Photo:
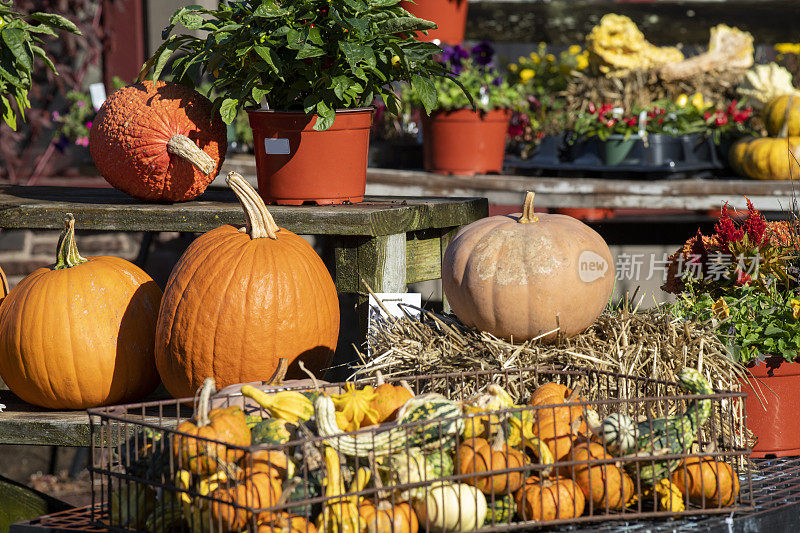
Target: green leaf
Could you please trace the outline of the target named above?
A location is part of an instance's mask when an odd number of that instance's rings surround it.
[[[354,30],[358,32],[361,36],[365,36],[367,32],[369,26],[369,22],[363,18],[349,17],[344,20]]]
[[[27,35],[25,31],[18,28],[10,28],[0,32],[1,37],[20,65],[29,72],[32,70],[32,57],[29,55],[25,45]]]
[[[367,10],[368,8],[367,4],[360,0],[343,0],[343,3],[358,13],[362,12]]]
[[[415,31],[420,31],[436,29],[437,25],[433,22],[413,17],[399,17],[380,22],[376,25],[383,33],[388,34],[405,33]]]
[[[37,12],[31,14],[29,17],[50,27],[70,32],[77,35],[82,35],[82,33],[74,23],[67,19],[59,15],[46,13]]]
[[[290,10],[281,6],[275,0],[264,0],[256,9],[253,14],[257,17],[264,18],[274,18],[283,16],[289,13]]]
[[[322,101],[317,103],[316,109],[317,115],[317,120],[314,126],[314,130],[319,131],[323,131],[328,129],[333,125],[335,118],[335,111]]]
[[[768,324],[765,329],[764,331],[764,335],[769,336],[785,335],[785,331],[777,327],[772,324]]]
[[[333,78],[331,87],[338,98],[342,99],[350,87],[352,83],[351,79],[344,75],[340,75]]]
[[[251,97],[256,103],[260,103],[264,96],[269,93],[269,89],[262,88],[257,86],[254,86],[251,91]]]
[[[388,7],[393,6],[399,4],[401,0],[369,0],[370,6],[375,7]]]
[[[220,114],[223,120],[227,124],[231,124],[236,117],[237,113],[237,109],[239,105],[239,101],[235,99],[229,98],[225,98],[222,102],[220,109]]]
[[[10,102],[4,95],[0,94],[0,102],[2,105],[3,118],[6,123],[12,130],[16,131],[17,127],[16,116]]]
[[[436,88],[431,80],[414,73],[411,79],[411,84],[413,89],[423,104],[427,114],[429,115],[437,106],[438,101]]]
[[[368,52],[373,52],[368,47],[362,44],[359,44],[346,41],[339,42],[340,49],[344,54],[349,65],[354,68],[360,61],[366,57]]]
[[[45,25],[39,25],[35,26],[29,25],[28,30],[29,32],[34,33],[44,34],[52,36],[58,36],[57,32],[51,28]]]
[[[55,75],[57,73],[55,66],[51,59],[47,56],[45,50],[38,46],[32,45],[31,48],[35,56],[39,57]]]
[[[325,55],[325,51],[322,49],[309,43],[305,43],[298,52],[295,59],[302,59],[321,56]]]
[[[259,56],[264,60],[275,73],[279,73],[279,67],[281,64],[280,60],[277,55],[272,49],[262,46],[255,46],[254,49]],[[279,78],[283,80],[283,77]]]

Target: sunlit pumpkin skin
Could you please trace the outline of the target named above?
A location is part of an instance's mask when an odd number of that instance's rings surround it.
[[[144,200],[173,202],[190,200],[202,194],[217,174],[226,154],[227,138],[226,128],[218,112],[212,112],[212,103],[199,93],[185,86],[173,83],[145,81],[118,90],[109,96],[98,112],[89,134],[89,146],[94,163],[103,177],[114,187],[130,195]]]
[[[754,137],[743,137],[732,144],[728,153],[728,163],[732,170],[738,175],[748,177],[745,167],[745,162],[750,144],[758,138]]]
[[[574,439],[584,430],[583,422],[578,422],[572,425],[568,418],[553,415],[544,410],[536,417],[532,427],[532,435],[539,438],[549,449],[556,461],[560,461],[568,455],[572,447]]]
[[[9,291],[9,285],[6,276],[4,272],[0,267],[0,304],[4,298],[8,295]]]
[[[581,490],[574,481],[568,478],[560,477],[549,479],[541,479],[535,476],[531,476],[525,480],[524,484],[516,494],[517,513],[521,520],[545,521],[559,519],[568,519],[578,517],[583,513],[585,506],[585,498]]]
[[[615,464],[607,463],[600,464],[584,463],[562,468],[561,473],[566,477],[571,477],[580,488],[587,499],[593,502],[595,510],[603,510],[607,505],[610,509],[619,510],[624,508],[633,495],[634,491],[633,481],[627,473]],[[571,461],[597,461],[611,458],[602,445],[591,442],[579,444],[573,448],[570,458]]]
[[[525,459],[522,453],[502,442],[495,446],[482,438],[474,438],[465,441],[458,447],[457,462],[458,474],[476,474],[476,477],[465,478],[463,482],[476,487],[485,494],[492,494],[499,495],[518,490],[524,481],[524,471],[518,471],[491,475],[492,471],[520,468],[525,465]]]
[[[688,494],[691,502],[708,508],[729,506],[735,504],[740,488],[740,483],[737,475],[732,466],[722,461],[717,461],[710,457],[692,457],[687,459],[672,473],[672,481],[684,494]]]
[[[776,97],[769,101],[763,112],[763,117],[766,128],[769,135],[774,137],[779,135],[784,124],[784,119],[788,121],[786,134],[789,136],[800,136],[800,97],[789,94]]]
[[[443,288],[453,311],[463,323],[501,338],[522,341],[545,335],[544,341],[554,341],[558,333],[550,333],[560,327],[561,335],[572,336],[584,331],[602,312],[610,298],[614,280],[613,258],[605,241],[595,231],[576,219],[563,215],[533,214],[533,193],[528,193],[523,214],[489,217],[475,222],[460,230],[447,247],[443,261],[442,274]]]
[[[262,509],[276,506],[282,493],[282,483],[280,479],[261,471],[248,474],[241,482],[231,486],[223,486],[210,493],[209,497],[214,499],[211,503],[211,513],[214,524],[222,524],[223,531],[237,532],[247,527],[253,518],[253,514],[247,509]],[[277,517],[274,512],[267,511],[259,514],[257,518],[259,522],[268,522]]]
[[[153,352],[155,327],[161,296],[160,288],[144,271],[124,259],[105,256],[82,258],[78,253],[74,237],[74,218],[68,214],[65,230],[59,243],[58,261],[55,265],[38,269],[22,280],[3,300],[0,310],[0,375],[11,390],[28,403],[51,409],[83,409],[138,400],[154,390],[158,383]]]
[[[378,422],[394,421],[400,408],[410,399],[415,396],[404,386],[395,385],[384,383],[375,388],[376,396],[371,405],[378,412]]]
[[[156,361],[160,375],[168,391],[177,398],[191,396],[206,376],[213,376],[220,388],[235,384],[268,380],[274,373],[282,357],[294,362],[289,375],[299,376],[296,359],[302,360],[308,369],[318,374],[328,366],[338,339],[339,311],[337,292],[331,277],[322,261],[307,241],[292,232],[277,227],[257,194],[240,175],[232,173],[229,179],[244,205],[250,224],[250,234],[228,225],[212,230],[195,240],[179,259],[168,280],[158,320],[156,340]]]
[[[398,503],[394,505],[387,501],[380,501],[376,504],[370,500],[363,500],[359,506],[359,514],[361,518],[366,524],[366,533],[418,533],[419,529],[419,522],[415,512],[409,503]]]
[[[306,520],[306,518],[301,516],[292,516],[285,514],[280,514],[273,518],[270,522],[259,524],[257,533],[317,533],[317,529],[314,523]]]
[[[781,180],[798,179],[800,175],[800,137],[778,138],[766,137],[753,140],[745,144],[743,160],[739,162],[746,176],[761,180]],[[732,150],[737,148],[735,144]]]

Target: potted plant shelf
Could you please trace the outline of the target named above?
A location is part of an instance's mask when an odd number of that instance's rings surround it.
[[[494,50],[488,42],[483,42],[468,50],[460,46],[445,46],[440,59],[442,66],[456,75],[456,79],[471,96],[472,103],[460,86],[451,79],[438,78],[434,84],[438,93],[439,107],[434,113],[422,118],[424,168],[428,171],[443,174],[471,175],[502,171],[507,133],[512,109],[518,106],[520,98],[517,86],[509,83],[496,68],[494,62]],[[405,93],[405,100],[413,106],[422,107],[421,93],[413,88]]]
[[[724,205],[712,236],[704,236],[699,233],[671,258],[667,283],[663,289],[679,294],[674,308],[677,317],[701,320],[716,327],[720,341],[725,344],[732,359],[745,366],[747,371],[741,370],[741,390],[748,394],[744,402],[748,427],[757,438],[752,457],[797,455],[800,451],[800,418],[796,415],[800,401],[800,363],[794,361],[800,352],[800,287],[790,274],[797,271],[796,241],[800,230],[795,222],[767,222],[748,200],[748,216],[740,223],[735,223]]]
[[[390,112],[397,112],[400,103],[390,84],[396,81],[408,81],[419,90],[423,105],[429,111],[436,106],[436,93],[430,78],[449,74],[433,57],[441,51],[438,46],[413,39],[411,33],[435,28],[433,23],[411,16],[397,0],[368,5],[361,0],[304,0],[279,5],[255,0],[232,3],[224,2],[215,10],[192,5],[175,11],[165,32],[166,40],[142,68],[140,80],[151,70],[155,80],[168,71],[176,81],[198,88],[204,75],[212,82],[203,86],[226,123],[231,124],[242,109],[247,111],[252,129],[260,194],[267,203],[293,205],[305,203],[332,204],[361,201],[364,195],[373,99],[381,98]],[[177,25],[202,33],[201,37],[173,32]]]

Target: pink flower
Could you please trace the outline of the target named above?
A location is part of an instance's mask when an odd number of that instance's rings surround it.
[[[57,111],[53,111],[51,114],[51,120],[56,121],[58,121],[60,118],[60,113]]]
[[[605,121],[605,125],[609,128],[613,127],[616,123],[617,121],[614,119],[609,119],[606,123]]]
[[[591,101],[588,105],[588,112],[591,114],[595,114],[596,110],[597,111],[596,107],[593,102],[592,104]]]
[[[85,102],[81,101],[83,100],[78,100],[77,103],[78,107],[82,108],[85,107]]]
[[[85,125],[87,129],[91,129],[93,122],[91,121],[89,121],[85,123]]]
[[[88,137],[83,137],[83,136],[76,139],[75,144],[81,146],[88,147],[89,143],[89,141]]]

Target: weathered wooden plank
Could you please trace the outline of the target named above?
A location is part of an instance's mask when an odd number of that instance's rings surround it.
[[[471,0],[469,6],[466,34],[467,39],[537,43],[541,41],[562,45],[583,44],[585,37],[602,16],[611,12],[628,16],[634,20],[649,41],[659,45],[673,45],[677,43],[707,46],[711,27],[723,23],[751,32],[757,43],[796,42],[797,30],[785,22],[796,17],[798,8],[795,0],[748,0],[704,1],[691,0],[646,2],[615,2],[607,0],[550,0]]]
[[[406,282],[406,233],[391,235],[379,236],[363,240],[359,244],[357,251],[358,274],[376,293],[391,292],[403,292],[407,291]],[[357,306],[357,310],[360,338],[363,342],[366,338],[369,313],[367,293],[359,278],[359,296]]]
[[[338,292],[343,293],[354,293],[359,291],[360,283],[358,276],[358,251],[359,241],[365,239],[361,237],[353,237],[349,238],[338,238],[334,250],[334,280]]]
[[[441,278],[441,232],[437,230],[429,230],[422,232],[415,232],[407,235],[406,244],[407,267],[406,274],[406,282],[411,283]]]
[[[90,434],[89,415],[84,411],[48,411],[25,403],[10,391],[6,390],[0,390],[0,403],[6,404],[6,409],[0,413],[0,444],[48,445],[69,446],[90,446]]]
[[[5,532],[15,522],[34,518],[44,515],[67,510],[73,507],[69,504],[23,485],[0,475],[0,531]]]
[[[123,231],[171,231],[204,232],[224,224],[244,224],[244,216],[232,192],[225,190],[209,190],[198,200],[177,204],[143,203],[115,190],[104,188],[2,186],[0,190],[0,228],[58,229],[62,227],[64,213],[71,212],[76,216],[76,229]],[[338,206],[271,206],[270,210],[279,225],[300,234],[315,235],[384,235],[461,223],[475,219],[485,204],[483,199],[451,199],[403,198],[367,198],[364,203]]]

